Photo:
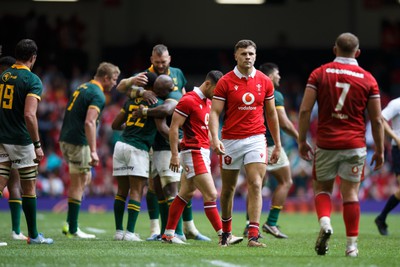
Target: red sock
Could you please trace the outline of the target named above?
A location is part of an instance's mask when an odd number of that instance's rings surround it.
[[[360,207],[359,202],[355,201],[356,202],[349,202],[343,203],[343,217],[346,229],[346,236],[350,237],[353,236],[358,236],[359,230],[360,211]]]
[[[249,222],[248,235],[248,239],[254,238],[258,238],[259,234],[259,223],[253,222]]]
[[[232,217],[230,217],[226,219],[222,218],[221,217],[222,225],[222,231],[225,233],[230,233],[232,230]]]
[[[179,220],[185,207],[188,204],[178,195],[177,195],[169,208],[168,219],[167,224],[165,229],[170,230],[175,230]]]
[[[204,202],[204,210],[207,217],[210,222],[215,230],[216,231],[220,231],[218,230],[222,229],[222,224],[217,207],[217,205],[215,201],[213,202]]]
[[[322,217],[327,216],[325,217],[330,217],[332,208],[332,204],[331,199],[329,194],[324,192],[321,192],[314,197],[315,207],[318,218],[318,220]]]

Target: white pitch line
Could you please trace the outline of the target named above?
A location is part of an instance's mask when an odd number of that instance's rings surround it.
[[[209,261],[206,261],[213,265],[223,267],[243,267],[242,265],[238,265],[222,261],[218,260],[213,260]]]

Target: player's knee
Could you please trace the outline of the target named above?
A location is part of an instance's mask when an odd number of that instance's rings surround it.
[[[209,192],[205,194],[203,194],[204,203],[205,202],[215,202],[217,200],[218,194],[217,196],[217,191],[212,191],[214,192]]]

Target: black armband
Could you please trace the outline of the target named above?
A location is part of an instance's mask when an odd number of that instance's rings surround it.
[[[34,142],[33,143],[35,149],[41,148],[41,144],[40,141],[36,141]]]

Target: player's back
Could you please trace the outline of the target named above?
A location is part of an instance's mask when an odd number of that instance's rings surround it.
[[[371,74],[357,65],[357,61],[354,59],[337,58],[335,61],[324,65],[314,71],[310,76],[307,84],[317,90],[317,99],[319,111],[318,116],[317,145],[322,148],[331,149],[347,149],[365,147],[365,112],[367,105],[369,99],[379,97],[379,89],[376,81]]]
[[[38,76],[31,72],[28,67],[21,65],[14,65],[2,73],[0,77],[0,143],[23,145],[27,145],[33,142],[32,141],[26,127],[24,115],[25,104],[25,100],[28,95],[36,97],[39,101],[42,93],[42,84]]]

